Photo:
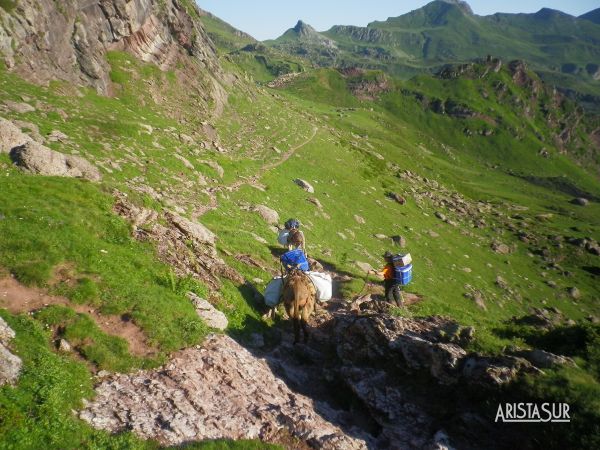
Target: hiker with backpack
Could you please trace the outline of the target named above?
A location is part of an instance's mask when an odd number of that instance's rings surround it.
[[[305,255],[306,254],[305,245],[305,240],[303,232],[299,229],[300,227],[300,221],[294,218],[291,218],[284,223],[284,229],[280,231],[278,241],[283,245],[288,247],[288,250],[301,249]]]
[[[404,304],[402,294],[402,287],[408,284],[412,279],[412,267],[410,254],[403,255],[403,254],[394,255],[387,250],[383,257],[386,263],[380,272],[373,270],[371,271],[384,279],[385,298],[388,302],[396,305],[403,308]]]

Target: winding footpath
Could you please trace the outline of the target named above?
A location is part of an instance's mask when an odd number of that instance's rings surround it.
[[[254,176],[241,178],[228,185],[220,185],[207,188],[201,191],[209,197],[209,204],[197,208],[193,216],[195,220],[210,211],[218,209],[218,202],[217,193],[226,191],[229,192],[235,192],[245,185],[254,186],[260,186],[259,180],[265,173],[280,166],[291,158],[298,150],[311,142],[315,137],[319,127],[313,127],[311,136],[301,143],[289,149],[279,160],[263,165]]]

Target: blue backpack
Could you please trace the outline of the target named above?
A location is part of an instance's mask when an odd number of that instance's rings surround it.
[[[301,249],[296,249],[287,252],[280,257],[281,263],[286,270],[289,270],[298,268],[303,271],[309,271],[309,265],[306,257]]]
[[[401,285],[408,285],[412,280],[412,264],[409,264],[405,266],[394,266],[394,278],[395,282]]]

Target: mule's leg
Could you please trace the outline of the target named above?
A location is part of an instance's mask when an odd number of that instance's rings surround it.
[[[300,336],[300,323],[301,319],[293,318],[292,321],[293,321],[294,335],[294,344],[296,344],[299,342]]]
[[[314,308],[314,302],[309,301],[305,305],[302,311],[301,320],[302,327],[304,335],[304,342],[307,343],[309,338],[308,322]]]

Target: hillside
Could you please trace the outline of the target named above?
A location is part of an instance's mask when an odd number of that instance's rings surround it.
[[[506,59],[522,59],[531,63],[532,67],[549,82],[587,94],[599,95],[597,63],[600,52],[600,28],[594,21],[594,11],[577,18],[561,12],[545,8],[533,14],[509,14],[499,13],[488,16],[476,16],[465,2],[437,0],[399,17],[390,17],[385,21],[371,22],[367,27],[347,26],[335,26],[319,35],[322,41],[315,41],[289,31],[275,41],[267,41],[268,45],[306,58],[321,66],[346,67],[353,66],[383,70],[391,74],[407,78],[418,72],[437,70],[444,64],[463,62],[492,55]],[[326,39],[327,45],[320,44]]]
[[[489,57],[404,79],[393,76],[395,60],[380,63],[380,69],[313,67],[304,60],[263,44],[186,1],[110,1],[81,10],[49,1],[0,2],[4,66],[0,67],[0,379],[0,439],[9,448],[326,448],[334,449],[399,448],[524,449],[594,448],[599,445],[600,343],[600,121],[535,74],[536,62]],[[314,267],[333,276],[334,295],[310,320],[311,340],[294,346],[292,328],[281,307],[269,318],[262,296],[270,279],[279,274],[277,227],[290,217],[300,218]],[[571,423],[550,426],[494,423],[499,402],[567,402],[573,412]],[[380,267],[385,250],[412,253],[415,275],[405,292],[404,308],[385,303],[380,281],[365,271]],[[464,3],[436,5],[445,9],[347,31],[378,42],[395,37],[404,20],[422,27],[446,27],[447,17],[461,17],[473,27],[482,26]],[[284,40],[304,39],[337,52],[343,42],[299,22]]]

